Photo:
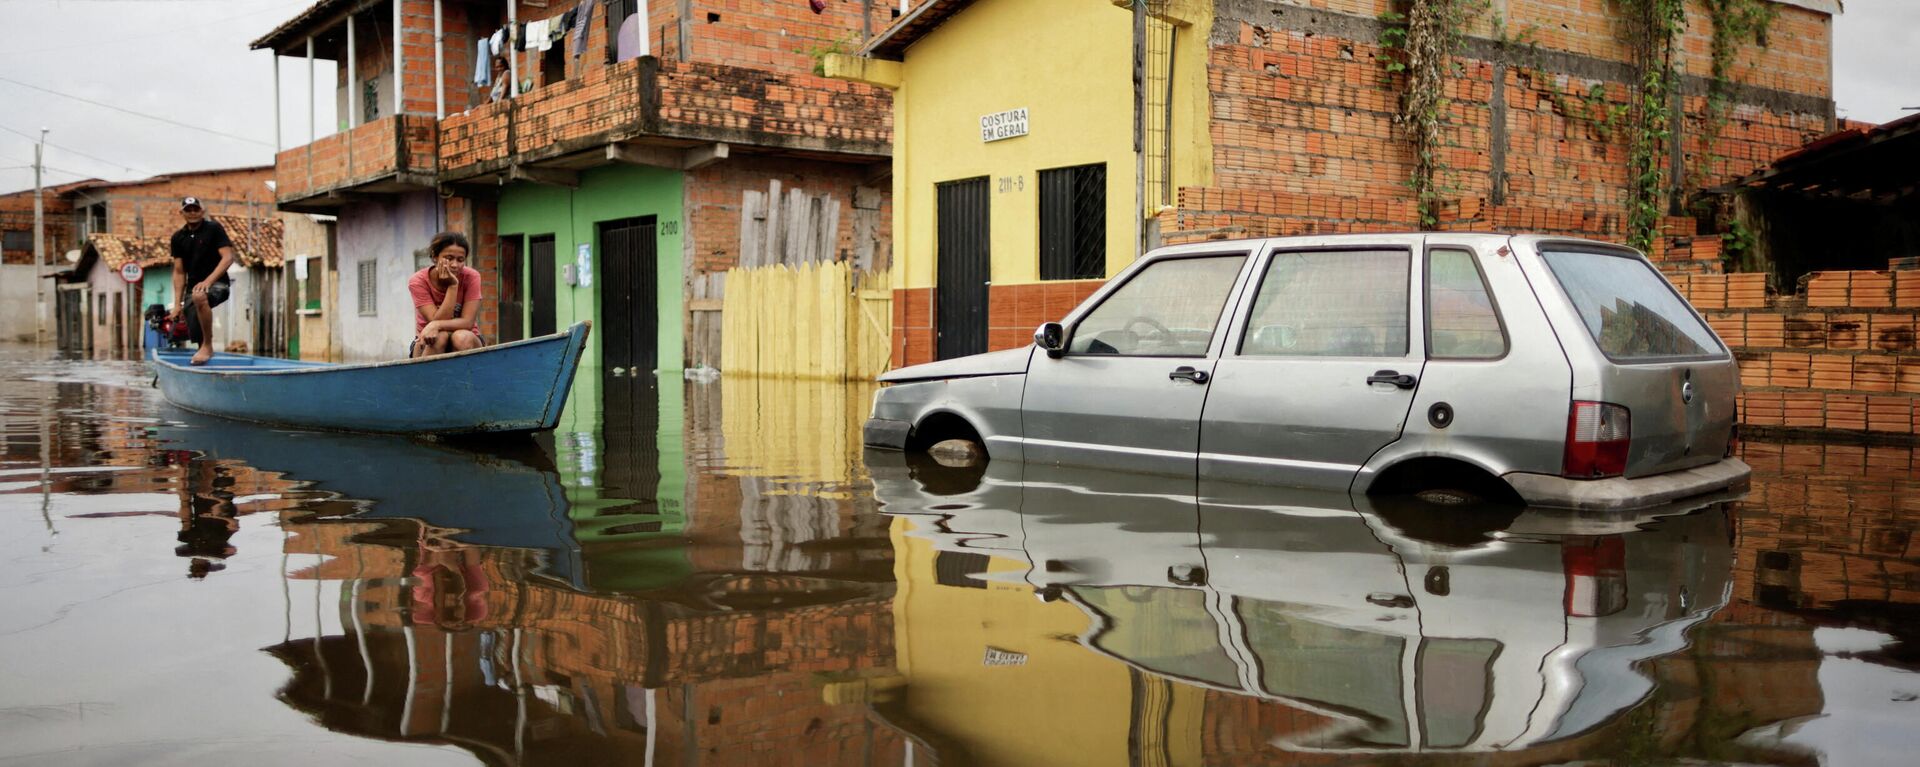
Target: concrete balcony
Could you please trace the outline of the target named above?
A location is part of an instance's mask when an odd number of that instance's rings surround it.
[[[599,68],[519,96],[450,116],[440,122],[439,167],[441,183],[485,186],[517,181],[569,184],[578,170],[619,161],[687,170],[737,152],[861,162],[883,162],[891,155],[891,94],[882,88],[810,75],[644,57]]]
[[[393,194],[435,188],[437,165],[437,133],[435,117],[428,115],[401,115],[382,118],[276,155],[277,207],[290,212],[330,213],[347,204],[371,195]]]

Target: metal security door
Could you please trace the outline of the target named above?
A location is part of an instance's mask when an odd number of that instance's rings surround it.
[[[604,280],[602,287],[603,314],[607,327],[603,345],[603,369],[615,375],[624,370],[630,375],[644,374],[654,369],[657,363],[658,291],[655,217],[648,216],[599,223]]]
[[[937,280],[935,309],[936,351],[939,360],[986,352],[987,348],[987,309],[990,272],[988,181],[984,176],[973,179],[943,183],[937,186]]]
[[[498,315],[497,342],[507,342],[525,339],[525,298],[523,294],[523,273],[524,267],[522,255],[523,235],[503,235],[499,240],[498,246],[501,257],[500,287],[498,301]]]
[[[529,280],[530,324],[529,331],[532,336],[542,336],[556,332],[554,235],[541,235],[530,238],[529,245],[530,263]]]

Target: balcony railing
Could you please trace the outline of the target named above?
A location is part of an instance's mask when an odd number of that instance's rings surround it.
[[[276,155],[276,194],[282,210],[321,212],[332,210],[351,200],[347,193],[374,194],[402,192],[433,188],[437,180],[437,141],[435,119],[430,115],[404,115],[382,118],[283,152]]]
[[[620,159],[671,166],[716,144],[882,159],[891,153],[891,97],[887,91],[867,85],[796,73],[780,73],[718,64],[677,62],[644,57],[594,69],[580,76],[443,119],[440,124],[439,165],[442,182],[490,182],[555,169],[581,168]]]

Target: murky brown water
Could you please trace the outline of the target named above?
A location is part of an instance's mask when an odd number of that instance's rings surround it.
[[[481,452],[399,440],[277,431],[184,413],[164,405],[134,363],[53,361],[18,346],[0,354],[0,764],[257,763],[1005,764],[1641,763],[1906,764],[1919,749],[1920,493],[1914,449],[1750,443],[1743,450],[1759,474],[1748,498],[1632,520],[1476,510],[1446,519],[1391,504],[1000,464],[968,474],[858,450],[869,388],[728,381],[653,389],[616,379],[584,382],[563,428],[534,445]]]

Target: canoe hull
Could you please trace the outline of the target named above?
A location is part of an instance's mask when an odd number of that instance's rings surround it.
[[[313,429],[370,433],[451,436],[538,432],[554,429],[563,410],[591,325],[581,322],[563,333],[432,358],[357,365],[331,365],[218,353],[207,366],[189,366],[190,352],[156,351],[152,358],[157,384],[168,401],[188,410],[240,420]]]

